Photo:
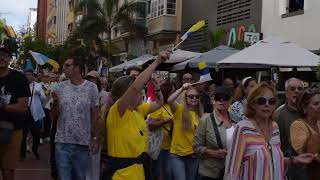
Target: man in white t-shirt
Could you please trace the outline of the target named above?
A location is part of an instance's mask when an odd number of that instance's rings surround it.
[[[89,159],[89,153],[95,154],[99,147],[96,134],[96,129],[99,111],[99,95],[97,87],[94,83],[88,81],[83,78],[84,66],[83,60],[79,57],[71,57],[65,61],[63,66],[65,75],[69,80],[59,83],[52,93],[53,100],[52,111],[53,114],[58,114],[57,125],[57,129],[55,139],[55,156],[59,179],[70,179],[85,180]]]

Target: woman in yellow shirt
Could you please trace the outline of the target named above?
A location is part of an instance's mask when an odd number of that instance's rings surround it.
[[[152,161],[152,179],[155,180],[161,179],[170,180],[171,178],[171,167],[169,161],[169,152],[171,144],[172,130],[173,114],[169,105],[167,102],[168,97],[175,91],[174,85],[168,81],[167,81],[161,85],[160,88],[163,98],[165,104],[159,109],[149,115],[149,119],[148,126],[150,131],[156,130],[160,128],[161,128],[163,136],[161,150],[157,160]],[[156,91],[158,90],[157,88]]]
[[[179,180],[192,180],[196,179],[197,173],[198,161],[193,151],[192,147],[192,143],[199,120],[203,114],[203,109],[199,100],[200,96],[198,91],[188,83],[186,83],[179,89],[169,97],[168,101],[174,114],[172,141],[170,149],[170,160],[172,168],[173,178]],[[181,104],[175,102],[176,98],[182,93],[183,100]]]
[[[106,134],[108,157],[107,159],[108,163],[107,172],[104,176],[104,179],[123,180],[143,180],[149,178],[149,172],[146,168],[147,157],[146,153],[148,148],[147,139],[147,126],[145,120],[146,115],[160,108],[163,103],[158,102],[156,103],[142,103],[143,94],[142,90],[145,84],[149,79],[152,73],[160,63],[169,59],[171,51],[165,51],[160,53],[156,60],[136,78],[129,76],[124,76],[117,79],[113,84],[111,94],[114,102],[107,111],[108,113],[106,121]]]

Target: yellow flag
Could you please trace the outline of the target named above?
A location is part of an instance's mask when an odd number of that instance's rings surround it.
[[[203,27],[205,26],[205,22],[206,21],[202,20],[198,22],[191,27],[188,31],[189,32],[194,32],[199,30]]]

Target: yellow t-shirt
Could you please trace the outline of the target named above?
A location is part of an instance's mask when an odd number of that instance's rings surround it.
[[[192,129],[188,131],[187,132],[183,130],[182,120],[183,114],[183,105],[179,104],[177,104],[176,111],[174,114],[174,122],[172,140],[170,151],[170,153],[175,154],[181,156],[185,156],[193,154],[192,143],[195,132],[198,125],[199,121],[194,111],[189,111],[192,124]]]
[[[149,111],[150,107],[150,104],[146,103],[141,104],[136,110],[126,110],[123,116],[121,118],[118,111],[118,100],[110,109],[107,119],[107,143],[108,155],[114,157],[124,157],[122,158],[138,157],[142,152],[147,152],[148,148],[147,133],[147,126],[145,121],[145,117]],[[113,176],[112,180],[121,180],[125,179],[136,180],[144,180],[144,170],[142,164],[135,164],[128,167],[117,171]]]
[[[162,121],[168,119],[168,118],[172,118],[173,114],[171,110],[169,105],[167,104],[165,104],[165,105],[156,111],[150,114],[149,116],[151,119],[158,120]],[[169,150],[171,145],[171,135],[169,135],[169,131],[171,131],[171,129],[170,124],[167,124],[162,127],[163,136],[162,149],[165,150]]]

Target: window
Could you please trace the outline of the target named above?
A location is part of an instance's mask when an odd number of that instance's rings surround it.
[[[167,14],[174,15],[175,15],[176,7],[176,0],[151,0],[151,11],[150,9],[151,18],[155,18],[164,15],[169,15]]]
[[[301,10],[305,9],[304,8],[304,0],[289,0],[289,4],[288,9],[289,9],[289,13],[294,12]]]
[[[147,3],[147,14],[150,15],[151,11],[151,0],[148,0]]]
[[[137,8],[136,11],[136,16],[138,17],[145,18],[146,14],[146,6],[145,2],[136,2],[138,3],[136,7]]]
[[[167,0],[167,14],[170,14],[175,15],[176,7],[176,0]]]

